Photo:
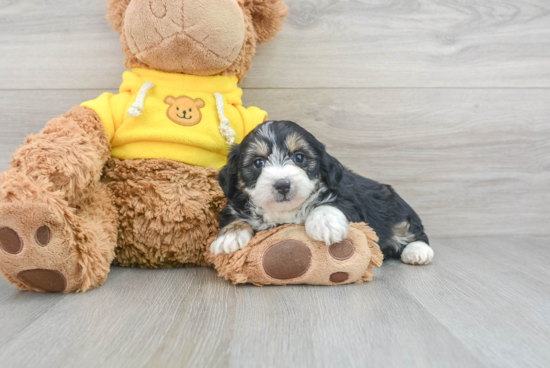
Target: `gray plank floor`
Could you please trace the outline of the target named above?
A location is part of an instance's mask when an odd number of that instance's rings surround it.
[[[180,367],[291,367],[483,367],[542,367],[550,365],[550,271],[547,260],[550,239],[534,237],[492,238],[438,238],[433,243],[437,253],[436,261],[428,267],[406,266],[397,261],[388,261],[376,272],[374,282],[340,287],[277,287],[231,286],[208,268],[191,268],[168,270],[144,270],[113,268],[105,286],[85,294],[60,295],[19,292],[5,282],[0,282],[0,366],[5,367]]]
[[[141,270],[113,268],[105,286],[86,294],[60,295],[20,292],[0,278],[0,367],[259,367],[478,367],[550,367],[550,225],[550,3],[546,0],[402,0],[398,1],[376,0],[286,0],[292,11],[278,39],[260,48],[245,83],[245,104],[262,106],[273,119],[293,119],[314,133],[342,162],[359,173],[391,184],[422,215],[437,255],[432,266],[412,267],[390,260],[377,270],[372,283],[339,287],[272,287],[234,286],[217,277],[212,269]],[[10,156],[27,135],[38,132],[48,120],[67,111],[71,106],[118,88],[123,67],[119,39],[104,19],[106,0],[0,0],[0,171],[8,167]]]

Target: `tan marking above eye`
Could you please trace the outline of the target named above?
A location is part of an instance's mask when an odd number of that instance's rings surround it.
[[[307,147],[307,143],[296,133],[292,133],[286,138],[285,142],[287,149],[291,152],[300,151],[298,150],[303,150]]]
[[[269,152],[269,148],[266,142],[262,140],[257,140],[259,141],[252,142],[250,146],[253,152],[253,155],[256,156],[267,157]]]

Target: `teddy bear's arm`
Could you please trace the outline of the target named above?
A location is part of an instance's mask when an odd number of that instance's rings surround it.
[[[244,128],[244,134],[245,136],[253,130],[257,126],[266,121],[268,116],[267,112],[262,110],[257,107],[252,107],[246,108],[241,105],[238,105],[237,108],[242,117]]]
[[[123,123],[127,117],[127,109],[131,96],[130,92],[125,92],[114,95],[111,93],[104,93],[96,99],[82,103],[81,106],[86,107],[96,112],[103,125],[105,131],[109,137],[109,141],[112,141],[116,131]]]

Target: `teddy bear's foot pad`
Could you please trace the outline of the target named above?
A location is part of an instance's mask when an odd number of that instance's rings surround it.
[[[288,280],[300,277],[306,274],[310,267],[313,259],[312,253],[310,249],[305,243],[294,240],[285,240],[268,248],[263,257],[263,267],[266,274],[275,279],[284,280]],[[355,254],[355,248],[351,241],[347,240],[332,245],[327,249],[330,256],[336,260],[342,261],[350,259]],[[330,283],[341,283],[347,281],[350,276],[348,272],[334,272],[329,277]]]
[[[312,259],[312,255],[310,249],[302,242],[294,240],[288,240],[275,244],[269,248],[264,255],[263,260],[263,267],[265,271],[270,277],[281,280],[287,280],[302,276],[307,272],[311,265]]]
[[[11,203],[0,206],[0,268],[10,281],[15,282],[21,289],[45,292],[65,292],[69,288],[74,288],[78,282],[79,276],[78,263],[71,253],[70,240],[65,222],[45,205],[40,203]]]
[[[26,285],[36,290],[39,290],[45,292],[65,292],[67,285],[67,280],[63,274],[56,270],[36,269],[31,270],[26,270],[18,273],[17,278]]]
[[[305,231],[304,226],[287,225],[259,233],[246,247],[232,254],[215,256],[213,263],[221,276],[231,280],[235,283],[252,283],[258,285],[314,284],[319,285],[339,285],[357,282],[368,281],[373,278],[371,268],[380,265],[382,261],[382,255],[376,243],[376,234],[364,224],[351,224],[348,238],[338,243],[328,246],[324,243],[311,240]]]
[[[20,271],[15,277],[26,285],[34,289],[46,292],[62,292],[66,289],[67,283],[65,276],[58,271],[54,270],[38,269]],[[12,229],[5,227],[0,230],[0,245],[6,252],[14,255],[19,253],[23,250],[24,244],[20,236]],[[42,225],[36,232],[34,237],[36,242],[39,246],[44,247],[49,244],[51,237],[51,232],[48,226]]]

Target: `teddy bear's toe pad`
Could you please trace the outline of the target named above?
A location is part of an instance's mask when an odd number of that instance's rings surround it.
[[[21,238],[16,231],[8,227],[0,228],[0,245],[7,253],[12,254],[16,254],[20,253],[23,249],[23,242]],[[39,246],[44,247],[48,245],[50,241],[51,237],[51,232],[49,226],[43,225],[38,229],[34,235],[34,239]]]
[[[347,238],[341,242],[333,244],[329,247],[329,252],[332,257],[337,260],[345,260],[350,259],[353,255],[355,251],[355,247]]]
[[[21,252],[23,248],[23,243],[17,232],[9,228],[5,227],[0,229],[0,246],[8,253],[13,254],[17,254]]]
[[[80,281],[80,270],[77,260],[72,253],[72,241],[62,217],[44,203],[16,203],[4,204],[0,206],[0,269],[12,282],[16,282],[21,289],[46,292],[62,292],[78,288]]]
[[[32,270],[26,270],[18,273],[17,278],[26,285],[36,290],[46,292],[65,292],[67,285],[67,280],[63,274],[56,270],[38,269],[34,269]]]
[[[38,244],[43,247],[48,245],[50,241],[51,237],[51,232],[48,226],[44,225],[45,226],[41,226],[36,232],[35,235],[35,239]]]
[[[265,253],[263,259],[263,268],[268,275],[276,279],[285,280],[291,279],[302,276],[307,272],[311,265],[312,255],[310,249],[302,242],[294,240],[286,240],[271,246]]]
[[[331,274],[329,278],[331,282],[338,283],[344,282],[348,280],[349,278],[349,274],[346,272],[336,272],[332,274]]]

